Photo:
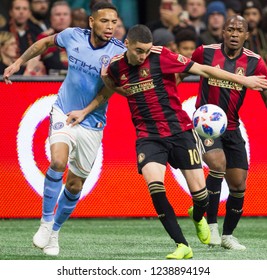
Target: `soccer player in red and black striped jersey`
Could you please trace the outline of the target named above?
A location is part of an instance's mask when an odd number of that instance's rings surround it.
[[[203,156],[203,160],[206,162],[210,169],[206,181],[210,199],[209,207],[207,211],[207,220],[209,224],[211,232],[211,245],[220,245],[228,249],[242,250],[246,249],[232,234],[238,223],[242,214],[248,167],[247,153],[245,147],[245,142],[242,137],[239,126],[240,125],[238,112],[243,103],[246,94],[247,88],[241,84],[233,84],[223,79],[207,78],[201,78],[200,83],[199,92],[196,103],[196,108],[205,104],[215,104],[222,108],[225,112],[228,118],[228,124],[226,132],[220,137],[212,141],[203,139],[206,152]],[[243,47],[244,42],[248,37],[248,25],[244,18],[240,16],[233,16],[226,20],[223,32],[223,36],[224,40],[223,44],[203,45],[197,48],[193,54],[192,60],[205,65],[209,65],[215,68],[220,68],[242,76],[261,75],[267,76],[267,69],[262,57]],[[223,225],[222,237],[220,237],[218,229],[217,217],[222,181],[225,176],[229,189],[229,194],[226,205],[226,214]],[[261,94],[267,108],[267,90],[262,90]]]
[[[137,25],[129,29],[125,43],[127,49],[125,53],[113,58],[108,69],[103,69],[102,76],[106,86],[127,97],[137,137],[136,148],[139,174],[142,174],[148,186],[154,207],[162,224],[167,232],[177,245],[177,249],[166,257],[170,259],[187,259],[193,257],[193,252],[185,238],[178,223],[173,209],[167,198],[164,183],[164,179],[167,163],[176,168],[180,168],[188,184],[193,200],[193,206],[188,212],[193,221],[196,228],[198,237],[202,243],[209,244],[210,234],[208,224],[203,216],[208,206],[208,194],[205,184],[205,179],[197,146],[198,140],[192,129],[192,121],[182,108],[177,90],[175,73],[187,72],[208,77],[212,75],[218,78],[226,79],[235,82],[258,87],[266,87],[267,81],[262,78],[240,76],[218,69],[198,64],[183,56],[172,52],[165,47],[152,45],[152,35],[147,26]],[[96,97],[88,107],[92,110],[108,99],[109,95],[104,94]]]

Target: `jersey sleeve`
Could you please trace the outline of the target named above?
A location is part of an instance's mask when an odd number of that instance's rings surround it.
[[[58,33],[55,38],[55,44],[60,47],[62,48],[66,48],[69,42],[70,42],[70,38],[72,37],[73,32],[73,28],[68,28]]]
[[[200,63],[198,64],[203,64],[204,58],[203,54],[204,50],[203,46],[198,46],[200,47],[196,48],[192,55],[192,58],[191,59],[195,62]]]
[[[260,57],[256,68],[254,74],[255,75],[265,75],[267,79],[267,67],[263,59]]]
[[[163,47],[162,51],[160,55],[160,66],[162,73],[166,74],[177,73],[188,72],[192,66],[194,62],[190,59],[180,54],[175,53],[171,52],[168,48]]]

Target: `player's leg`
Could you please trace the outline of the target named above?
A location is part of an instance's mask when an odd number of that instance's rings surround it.
[[[229,249],[242,250],[246,250],[245,246],[240,244],[236,238],[232,236],[232,234],[238,223],[242,215],[243,210],[244,198],[246,186],[247,173],[248,167],[247,154],[245,146],[245,142],[243,138],[239,129],[238,130],[232,131],[230,137],[224,141],[224,151],[226,156],[227,166],[225,178],[227,182],[229,189],[229,194],[226,205],[226,214],[223,226],[222,244],[221,245],[225,248]]]
[[[202,168],[202,165],[199,148],[201,143],[199,138],[194,131],[189,130],[177,136],[172,143],[173,144],[173,148],[169,154],[169,162],[173,168],[180,168],[186,180],[193,199],[193,207],[188,210],[188,213],[192,219],[196,228],[197,233],[198,237],[202,243],[207,244],[209,243],[210,235],[210,231],[207,223],[205,218],[203,217],[206,211],[208,206],[209,201],[208,193],[205,184],[205,179],[204,172]]]
[[[74,174],[69,170],[65,188],[61,194],[58,203],[58,207],[55,214],[54,222],[50,239],[46,247],[44,247],[43,251],[45,254],[55,256],[59,254],[59,246],[58,239],[59,231],[64,223],[65,223],[73,212],[79,200],[81,193],[82,188],[85,178],[82,178]]]
[[[160,220],[166,231],[169,235],[174,241],[177,245],[177,249],[174,253],[167,255],[167,259],[177,259],[192,258],[193,254],[191,249],[188,244],[177,221],[177,219],[174,210],[167,197],[165,187],[163,182],[166,169],[165,165],[154,162],[148,162],[142,169],[142,173],[147,183],[152,200],[155,209]]]
[[[44,248],[48,243],[52,228],[54,215],[54,211],[60,192],[62,188],[62,178],[68,162],[68,158],[69,152],[72,148],[73,143],[70,128],[66,126],[65,121],[67,117],[62,113],[57,110],[53,109],[50,115],[51,120],[49,141],[50,141],[51,158],[51,162],[46,174],[44,182],[44,188],[42,208],[42,214],[41,225],[36,233],[33,238],[33,243],[36,247],[40,248]]]
[[[226,162],[225,155],[223,150],[219,148],[208,150],[204,155],[203,153],[203,158],[204,162],[208,165],[209,171],[208,175],[206,179],[206,185],[208,190],[209,196],[209,206],[207,210],[207,221],[210,227],[211,235],[210,245],[221,245],[221,238],[219,232],[217,220],[217,216],[219,207],[220,198],[222,183],[225,173],[226,166]]]
[[[204,173],[202,168],[197,168],[199,169],[181,170],[186,180],[192,197],[193,203],[193,207],[189,207],[188,213],[194,223],[199,240],[204,244],[210,244],[210,230],[204,215],[207,210],[209,204],[209,200],[207,188],[205,186],[205,180]]]
[[[226,215],[224,220],[222,238],[222,245],[224,248],[238,250],[245,250],[246,248],[245,246],[240,244],[238,240],[232,235],[234,230],[236,227],[242,215],[243,211],[244,198],[246,186],[247,170],[235,168],[231,169],[227,169],[226,176],[225,175],[229,188],[229,194],[226,205]]]
[[[59,254],[58,234],[60,230],[63,225],[68,219],[73,212],[79,200],[84,182],[89,175],[91,171],[97,155],[99,147],[101,143],[103,132],[101,131],[88,130],[77,124],[73,129],[75,130],[76,144],[69,156],[69,170],[67,179],[65,187],[59,198],[58,202],[58,206],[55,215],[52,233],[48,245],[42,250],[46,254],[55,256]]]

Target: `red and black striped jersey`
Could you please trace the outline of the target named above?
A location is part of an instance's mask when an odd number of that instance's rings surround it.
[[[234,130],[238,128],[240,124],[239,121],[239,116],[238,112],[244,101],[247,89],[242,85],[226,81],[213,78],[205,78],[201,77],[199,91],[196,103],[196,108],[197,108],[205,104],[213,104],[217,105],[223,109],[227,115],[228,119],[228,125],[227,130]],[[192,56],[192,60],[198,63],[208,65],[222,69],[232,73],[248,76],[255,75],[263,75],[267,76],[267,68],[262,58],[257,54],[245,48],[243,48],[239,56],[233,59],[230,58],[225,54],[223,44],[213,44],[211,45],[202,45],[196,49]]]
[[[187,72],[193,64],[191,60],[179,54],[171,52],[167,48],[159,46],[153,46],[149,55],[142,65],[138,65],[134,66],[128,63],[126,53],[117,56],[113,58],[108,69],[108,73],[113,79],[116,85],[123,88],[126,91],[126,95],[132,116],[133,123],[136,129],[137,138],[152,137],[168,137],[187,130],[192,129],[192,122],[189,116],[182,108],[177,89],[176,82],[175,73]]]

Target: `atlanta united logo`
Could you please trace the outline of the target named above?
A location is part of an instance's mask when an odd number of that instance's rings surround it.
[[[107,66],[110,60],[110,57],[108,55],[104,55],[100,57],[100,61],[99,59],[101,65]]]
[[[235,72],[235,74],[244,76],[245,75],[245,71],[243,67],[238,67]]]
[[[139,74],[142,78],[146,78],[149,74],[150,72],[148,68],[142,68],[141,70],[140,68]]]
[[[138,156],[138,163],[142,163],[145,158],[145,154],[144,153],[140,153]]]
[[[205,139],[204,141],[204,145],[208,147],[212,146],[214,144],[214,140],[210,138],[209,139]]]

